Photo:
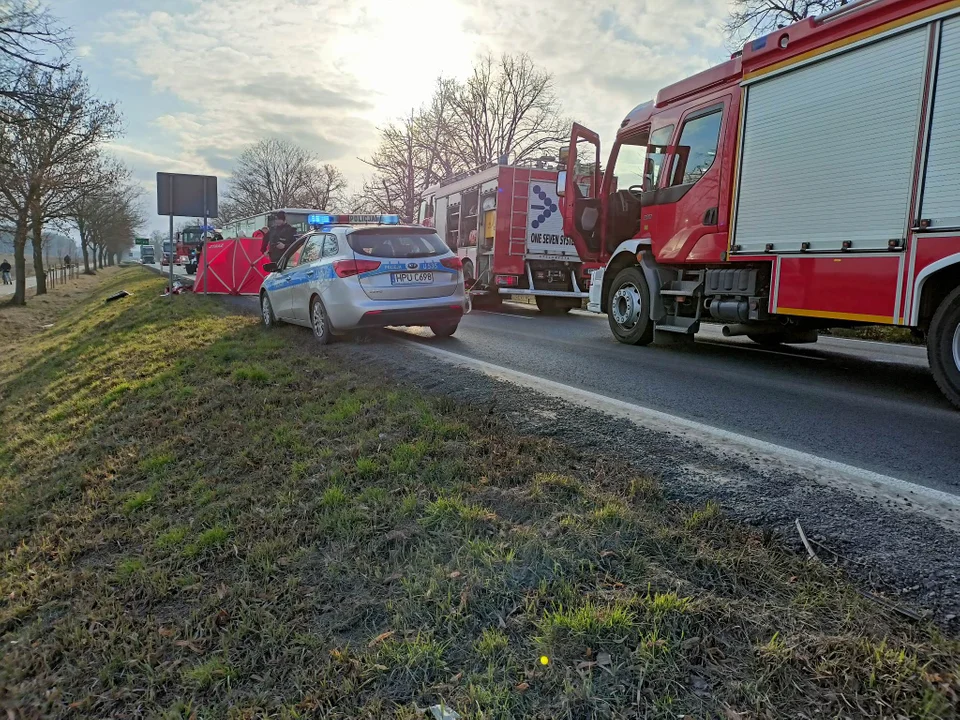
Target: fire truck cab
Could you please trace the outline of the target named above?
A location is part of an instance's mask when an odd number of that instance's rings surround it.
[[[762,344],[813,342],[822,328],[878,324],[906,326],[926,337],[933,376],[949,399],[960,407],[960,3],[953,0],[859,0],[752,41],[726,62],[661,90],[654,101],[638,105],[623,120],[602,176],[598,134],[575,124],[558,190],[566,197],[564,227],[584,261],[605,264],[593,277],[590,309],[606,313],[614,336],[623,343],[645,344],[661,333],[692,337],[704,320],[724,323],[724,335],[745,335]],[[595,168],[597,193],[582,192],[573,173],[587,161]]]
[[[533,296],[540,310],[547,313],[563,313],[580,306],[588,293],[591,272],[603,266],[600,262],[583,263],[571,238],[563,232],[562,200],[556,194],[558,171],[541,161],[532,166],[493,164],[448,179],[424,191],[417,221],[433,227],[462,261],[466,285],[473,299],[498,302],[506,295]]]

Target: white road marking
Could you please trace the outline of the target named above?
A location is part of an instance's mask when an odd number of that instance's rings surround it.
[[[735,454],[751,464],[757,464],[757,453],[764,454],[767,467],[772,461],[783,469],[802,473],[818,482],[846,488],[875,499],[878,495],[901,504],[907,501],[912,509],[919,510],[956,529],[960,529],[960,496],[769,442],[557,382],[410,340],[402,340],[419,351],[518,385],[589,408],[627,419],[638,425],[660,432],[669,432],[691,442],[710,446],[721,454]]]
[[[722,342],[697,338],[696,340],[697,344],[706,344],[726,348],[734,348],[766,354],[786,356],[792,358],[796,358],[819,361],[825,361],[826,358],[787,352],[772,350],[760,347],[755,347],[741,343],[729,342]]]
[[[480,313],[480,314],[497,315],[512,318],[526,320],[532,320],[536,318],[533,316],[529,316],[506,313],[494,311],[486,310],[474,309],[471,314],[475,314]]]

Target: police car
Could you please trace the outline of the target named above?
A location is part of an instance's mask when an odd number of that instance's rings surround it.
[[[447,337],[455,332],[467,306],[461,260],[449,249],[433,228],[400,224],[397,215],[345,215],[316,214],[308,216],[308,223],[313,229],[290,246],[279,261],[265,265],[268,274],[260,289],[261,321],[268,328],[281,321],[310,327],[319,343],[328,343],[332,335],[353,329],[393,326],[429,326],[436,336]]]

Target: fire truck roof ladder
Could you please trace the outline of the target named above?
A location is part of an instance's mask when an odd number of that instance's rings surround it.
[[[832,21],[849,14],[854,13],[883,1],[884,0],[852,0],[854,1],[842,5],[832,10],[814,18],[814,24],[821,24]]]

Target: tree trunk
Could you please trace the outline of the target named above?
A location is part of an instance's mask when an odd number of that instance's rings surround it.
[[[93,276],[94,272],[91,268],[90,263],[90,255],[88,243],[81,239],[81,250],[83,258],[84,268],[84,274]]]
[[[26,213],[22,212],[19,217],[14,236],[14,253],[15,291],[11,304],[18,305],[26,305],[26,272],[25,249],[27,237],[27,222]]]
[[[39,217],[38,213],[34,212],[32,220],[32,235],[33,257],[34,270],[36,279],[36,295],[47,294],[46,279],[46,274],[44,268],[42,241],[42,222]]]

